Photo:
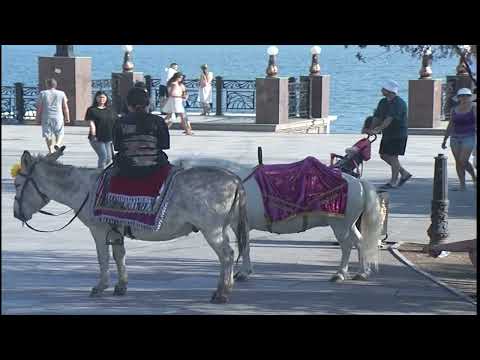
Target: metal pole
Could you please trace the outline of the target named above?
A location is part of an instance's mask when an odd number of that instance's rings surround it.
[[[222,108],[222,99],[223,93],[222,95],[223,87],[223,79],[221,76],[217,76],[216,79],[216,116],[221,116],[223,115]]]
[[[431,224],[427,231],[427,233],[430,238],[430,245],[435,245],[444,242],[448,235],[448,188],[447,165],[447,157],[442,154],[438,154],[435,158],[435,163],[433,187],[433,198],[431,208]]]

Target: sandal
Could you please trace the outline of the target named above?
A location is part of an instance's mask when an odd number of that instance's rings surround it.
[[[400,187],[401,186],[411,178],[412,178],[412,176],[414,175],[410,174],[405,177],[400,179],[399,183],[398,183],[397,187]]]

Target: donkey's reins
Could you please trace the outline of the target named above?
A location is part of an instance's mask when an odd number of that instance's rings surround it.
[[[22,218],[25,218],[22,209],[22,201],[24,192],[27,185],[30,180],[34,186],[34,187],[37,192],[46,203],[49,199],[48,196],[41,192],[37,184],[32,176],[34,169],[38,162],[35,162],[31,167],[28,173],[26,174],[19,172],[16,176],[22,176],[26,178],[26,180],[22,188],[21,193],[19,198],[15,197],[14,199],[19,203],[19,213]],[[82,203],[79,209],[71,220],[67,224],[60,228],[55,230],[40,230],[36,229],[30,225],[28,223],[26,220],[22,222],[29,228],[35,231],[40,232],[54,232],[59,231],[71,224],[81,211],[86,203],[89,197],[89,192],[86,197]],[[71,211],[71,209],[61,214],[55,215],[45,211],[39,210],[39,212],[48,215],[53,216],[57,216],[62,215]]]

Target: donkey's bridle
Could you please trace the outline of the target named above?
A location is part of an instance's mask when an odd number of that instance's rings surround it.
[[[83,208],[88,199],[89,195],[88,193],[76,214],[74,216],[67,224],[62,227],[58,229],[49,231],[36,229],[29,225],[25,218],[22,208],[23,198],[24,192],[28,183],[31,181],[36,191],[41,197],[43,201],[48,202],[49,198],[42,192],[40,190],[32,175],[32,174],[37,163],[36,161],[30,168],[28,173],[26,174],[19,172],[16,176],[21,176],[26,178],[24,183],[19,197],[13,198],[19,203],[19,215],[24,223],[31,229],[38,232],[53,232],[58,231],[63,229],[72,223],[75,218],[76,218]],[[56,215],[50,213],[39,209],[39,212],[47,215],[56,216],[64,214],[72,210],[70,210],[64,213]]]

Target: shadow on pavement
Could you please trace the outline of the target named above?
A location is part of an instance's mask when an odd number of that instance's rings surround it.
[[[90,288],[95,285],[98,277],[98,265],[95,256],[73,256],[68,253],[36,252],[3,252],[3,270],[2,313],[110,314],[265,314],[319,313],[328,314],[377,313],[381,314],[398,313],[425,313],[444,314],[474,312],[473,307],[403,266],[381,265],[379,274],[374,274],[368,282],[359,282],[348,280],[341,284],[332,283],[328,281],[337,269],[338,258],[319,264],[264,262],[254,262],[255,273],[248,282],[235,282],[230,304],[222,305],[209,304],[209,299],[216,286],[219,269],[218,261],[198,259],[135,256],[127,257],[127,268],[129,272],[129,289],[126,297],[113,297],[111,287],[103,298],[88,298]],[[116,279],[115,267],[111,261],[112,285]],[[352,270],[358,267],[352,260]]]

